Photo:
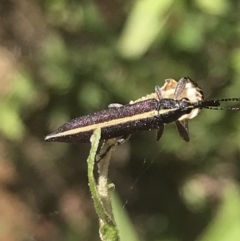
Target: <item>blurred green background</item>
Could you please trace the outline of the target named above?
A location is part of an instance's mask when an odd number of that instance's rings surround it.
[[[47,0],[43,1],[31,0],[0,0],[0,7],[0,147],[0,240],[11,241],[54,241],[99,240],[97,219],[87,185],[86,159],[90,148],[89,144],[44,143],[45,136],[72,118],[106,108],[109,103],[126,103],[154,91],[154,85],[163,85],[165,78],[173,78],[177,80],[184,76],[189,76],[202,87],[206,98],[240,97],[240,2],[232,0],[181,0],[138,0],[134,1],[106,0]],[[186,143],[180,138],[174,125],[168,125],[160,142],[155,141],[155,132],[137,133],[125,144],[117,148],[112,159],[110,167],[110,177],[119,196],[117,214],[122,240],[127,241],[135,232],[139,241],[211,241],[240,240],[240,113],[235,112],[203,110],[197,118],[190,121],[190,142]],[[125,221],[121,223],[121,215],[128,216],[133,228]],[[125,229],[130,228],[129,234]]]

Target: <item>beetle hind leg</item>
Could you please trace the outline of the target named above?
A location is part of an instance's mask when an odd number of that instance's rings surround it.
[[[156,139],[158,141],[159,141],[163,134],[164,130],[164,124],[160,126],[157,132]]]
[[[99,155],[98,153],[98,158],[96,158],[96,163],[99,163],[112,149],[119,145],[122,145],[123,144],[130,139],[131,135],[130,133],[130,135],[126,135],[122,136],[118,139],[115,138],[104,141],[103,145],[102,145]],[[114,140],[112,139],[116,139],[113,142],[108,144],[108,141]],[[104,151],[103,149],[106,144],[107,146],[105,150]],[[103,151],[102,153],[101,150],[103,150]]]

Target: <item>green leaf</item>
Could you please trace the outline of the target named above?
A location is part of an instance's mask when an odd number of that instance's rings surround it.
[[[135,58],[139,57],[145,53],[156,38],[159,33],[162,29],[167,17],[166,13],[173,2],[173,0],[163,0],[159,1],[153,0],[140,0],[142,1],[137,1],[129,17],[121,37],[118,44],[119,50],[121,55],[127,58]]]

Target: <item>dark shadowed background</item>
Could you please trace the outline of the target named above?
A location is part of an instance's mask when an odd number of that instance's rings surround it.
[[[135,1],[105,0],[100,1],[94,0],[0,0],[0,7],[0,174],[0,240],[9,241],[56,241],[99,240],[97,218],[88,188],[86,159],[90,148],[89,144],[44,143],[44,136],[48,134],[72,118],[103,109],[110,103],[126,103],[154,91],[155,84],[162,86],[166,78],[173,78],[177,80],[184,76],[189,76],[202,87],[206,98],[240,97],[240,2],[221,0],[181,0],[139,0]],[[140,241],[214,241],[240,241],[240,112],[215,111],[203,110],[198,117],[190,121],[190,142],[186,143],[180,138],[174,125],[168,125],[160,142],[155,141],[155,132],[135,134],[127,143],[117,148],[110,164],[110,176],[122,203],[119,212],[127,212]],[[127,241],[126,235],[122,240]]]

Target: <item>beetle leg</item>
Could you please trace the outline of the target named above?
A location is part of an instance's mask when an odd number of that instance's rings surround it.
[[[158,142],[162,136],[164,129],[164,125],[165,124],[161,125],[157,132],[156,139]]]
[[[179,120],[175,121],[176,126],[180,136],[183,137],[181,138],[187,142],[191,139],[189,138],[188,125],[188,121],[177,121]]]
[[[187,83],[188,83],[189,80],[188,77],[184,77],[179,80],[175,89],[173,98],[176,99],[178,98],[181,93],[182,93],[185,88]]]
[[[96,160],[96,163],[99,163],[101,160],[102,159],[106,156],[111,149],[116,147],[116,146],[124,144],[124,143],[130,139],[131,135],[125,135],[127,136],[123,136],[118,139],[114,140],[116,141],[112,143],[114,144],[110,144],[106,149],[107,150],[104,150],[104,152],[99,154],[97,159],[99,160]],[[107,139],[105,143],[103,143],[102,148],[103,148],[105,144],[106,144],[108,140]]]

